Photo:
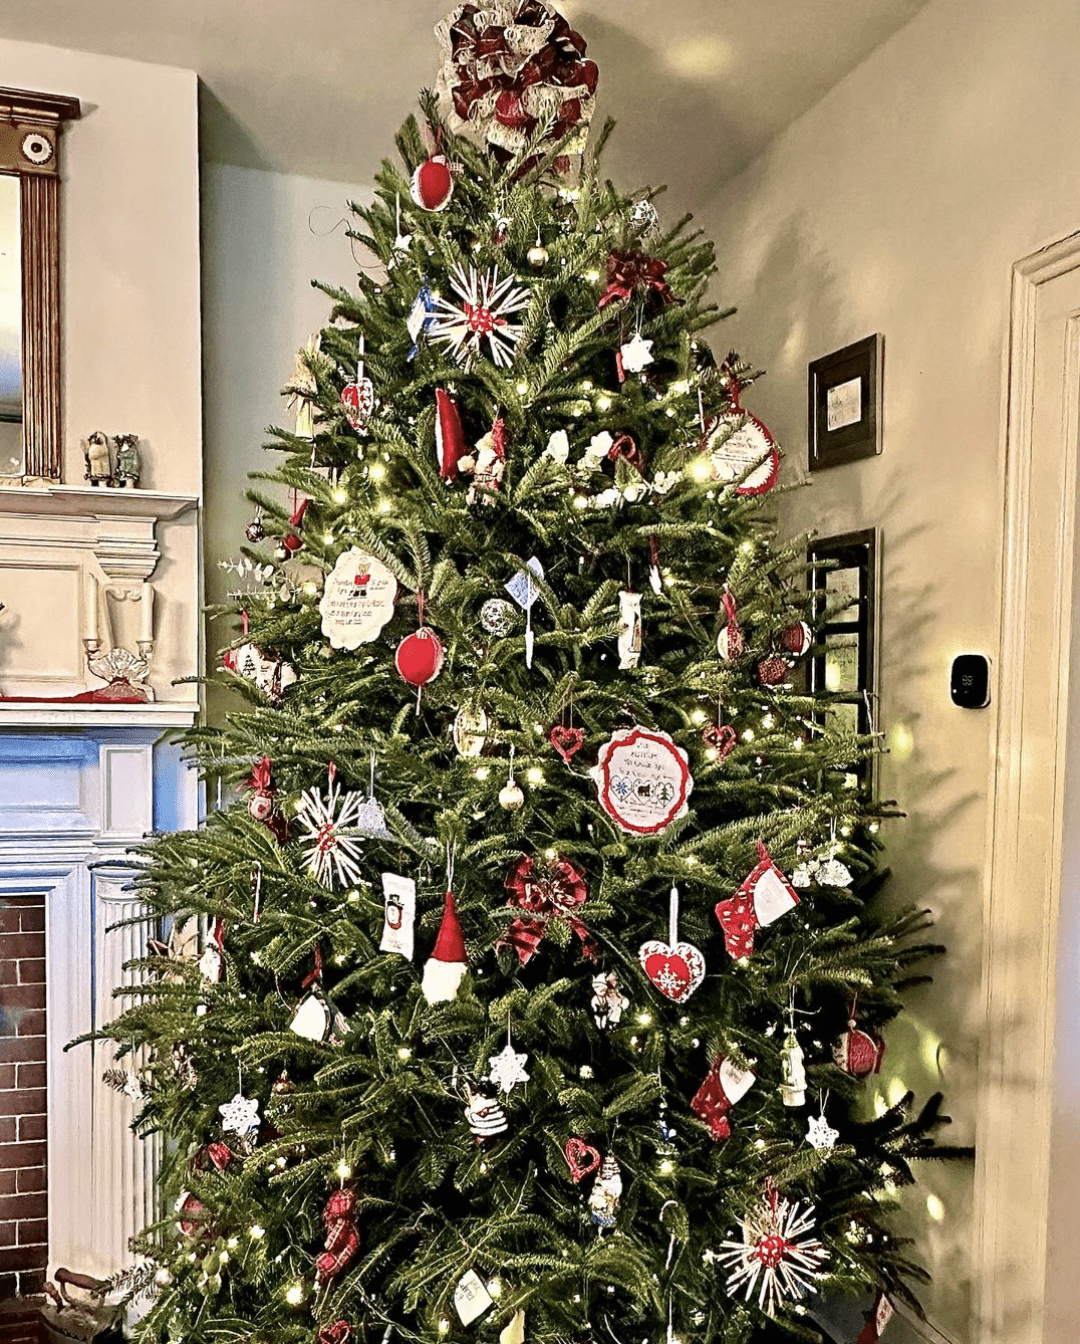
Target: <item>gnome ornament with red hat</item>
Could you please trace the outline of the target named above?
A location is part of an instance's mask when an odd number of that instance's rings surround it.
[[[462,930],[456,912],[453,892],[449,889],[445,895],[443,916],[434,948],[424,967],[422,982],[422,991],[427,1002],[432,1004],[455,1000],[462,979],[468,967],[468,958]]]

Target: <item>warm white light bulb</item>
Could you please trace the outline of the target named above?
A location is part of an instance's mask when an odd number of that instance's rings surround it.
[[[303,1287],[298,1283],[293,1283],[288,1289],[286,1293],[286,1300],[291,1305],[297,1305],[301,1303],[303,1299]]]

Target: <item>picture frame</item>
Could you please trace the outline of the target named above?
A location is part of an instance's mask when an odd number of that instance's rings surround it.
[[[864,738],[876,731],[874,708],[877,698],[880,536],[876,527],[812,540],[807,549],[808,583],[811,595],[815,647],[808,665],[810,694],[829,694],[833,709],[856,735]],[[875,786],[876,756],[853,763],[852,772],[864,796],[872,796]]]
[[[842,465],[879,454],[882,450],[884,336],[877,333],[811,362],[808,367],[808,464],[810,472]]]

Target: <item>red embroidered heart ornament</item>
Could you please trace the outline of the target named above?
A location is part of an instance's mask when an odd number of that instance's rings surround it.
[[[702,739],[706,745],[715,749],[718,759],[723,760],[732,752],[737,744],[738,739],[735,729],[729,725],[708,724],[702,731]]]
[[[578,1184],[584,1177],[600,1168],[601,1156],[598,1150],[579,1137],[570,1137],[564,1148],[564,1154],[568,1164],[572,1180]]]
[[[639,960],[646,975],[659,991],[674,1002],[681,1002],[688,998],[703,981],[705,973],[704,955],[693,945],[685,942],[676,943],[673,947],[659,940],[649,940],[639,948]]]
[[[584,743],[584,732],[581,728],[567,727],[558,725],[549,732],[549,739],[554,748],[566,764],[570,763],[571,758],[580,750]]]

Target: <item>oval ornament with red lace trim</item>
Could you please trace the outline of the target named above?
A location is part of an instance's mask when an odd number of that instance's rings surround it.
[[[733,408],[711,418],[706,424],[702,447],[709,455],[713,479],[726,484],[735,484],[735,493],[741,495],[761,495],[772,489],[778,481],[780,456],[778,447],[764,423],[740,408]]]
[[[687,810],[687,800],[693,786],[686,753],[665,733],[640,727],[616,731],[600,751],[597,764],[591,772],[596,783],[600,805],[622,830],[633,834],[650,835],[659,833]]]

